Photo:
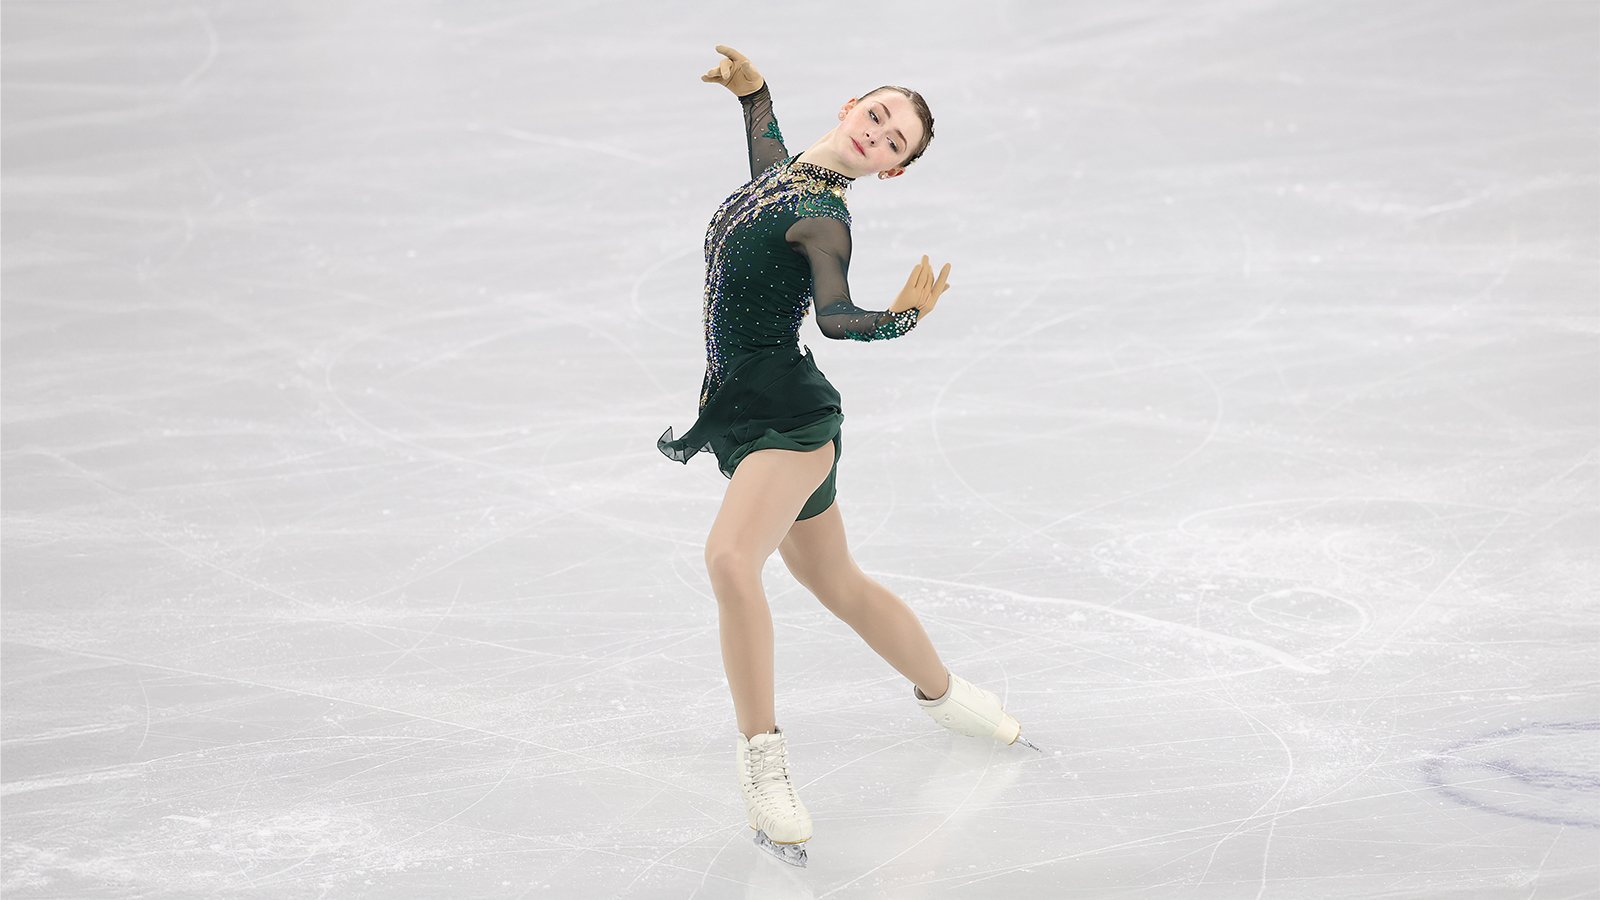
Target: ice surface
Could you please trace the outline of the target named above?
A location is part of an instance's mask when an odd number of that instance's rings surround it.
[[[1600,895],[1600,307],[1600,8],[1589,2],[822,3],[6,2],[4,8],[3,885],[6,897],[1565,898]],[[946,734],[915,706],[910,684],[797,585],[774,554],[765,575],[776,627],[778,716],[815,829],[808,870],[793,870],[754,849],[734,775],[735,727],[702,547],[727,483],[707,458],[682,467],[660,457],[655,436],[691,422],[701,375],[701,237],[713,209],[748,176],[738,102],[700,78],[721,42],[745,51],[767,77],[794,150],[826,133],[841,102],[886,82],[922,90],[936,115],[936,139],[904,179],[856,183],[852,296],[885,307],[921,254],[954,265],[939,310],[905,340],[866,345],[801,334],[846,400],[840,502],[857,562],[916,609],[950,669],[1000,694],[1045,755]]]

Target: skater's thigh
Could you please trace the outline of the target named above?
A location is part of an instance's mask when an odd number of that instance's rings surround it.
[[[740,462],[731,480],[707,540],[706,557],[708,564],[718,560],[732,560],[759,568],[778,546],[811,494],[825,479],[834,462],[834,446],[830,443],[816,450],[799,451],[771,448],[752,452]]]
[[[826,605],[833,606],[844,601],[859,583],[863,574],[850,554],[838,499],[817,516],[794,522],[779,547],[784,562],[795,579]]]

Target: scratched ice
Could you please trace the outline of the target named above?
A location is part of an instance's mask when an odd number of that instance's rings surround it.
[[[7,0],[3,36],[3,883],[9,897],[1567,898],[1600,895],[1600,459],[1600,11],[1593,3],[1313,2],[806,4],[249,3]],[[901,180],[856,183],[853,295],[882,309],[922,253],[954,266],[939,312],[905,340],[869,345],[800,334],[846,399],[840,502],[858,563],[917,609],[949,667],[998,692],[1046,753],[993,748],[943,732],[912,703],[911,686],[769,559],[780,720],[816,830],[804,872],[758,855],[734,780],[734,724],[702,546],[726,484],[713,465],[664,461],[654,437],[691,421],[702,369],[701,236],[713,209],[748,175],[737,102],[700,78],[720,42],[745,50],[768,78],[790,146],[809,147],[847,98],[886,82],[923,90],[938,121],[929,154]]]

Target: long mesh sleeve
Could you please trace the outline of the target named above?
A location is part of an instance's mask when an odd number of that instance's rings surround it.
[[[764,82],[761,88],[739,98],[743,109],[751,173],[752,178],[789,155],[784,145],[782,136],[772,108],[772,102],[769,86]]]
[[[916,325],[919,313],[915,307],[899,312],[861,310],[850,299],[847,275],[852,243],[848,226],[838,219],[827,216],[807,216],[799,219],[787,230],[786,237],[792,247],[810,261],[817,324],[827,338],[868,341],[894,338],[904,335]]]

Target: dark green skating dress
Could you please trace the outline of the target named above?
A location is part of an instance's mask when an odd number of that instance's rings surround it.
[[[707,268],[703,312],[707,357],[697,420],[683,436],[674,440],[671,426],[658,439],[658,449],[670,459],[685,463],[696,453],[710,447],[728,479],[746,455],[759,449],[813,450],[834,442],[835,468],[802,508],[797,520],[818,515],[833,503],[843,415],[840,395],[798,343],[799,327],[814,301],[819,329],[829,338],[869,341],[899,337],[916,326],[918,309],[897,312],[861,310],[850,301],[847,278],[851,241],[845,192],[854,179],[788,155],[773,112],[767,85],[742,98],[752,179],[722,202],[709,223],[704,245]]]

